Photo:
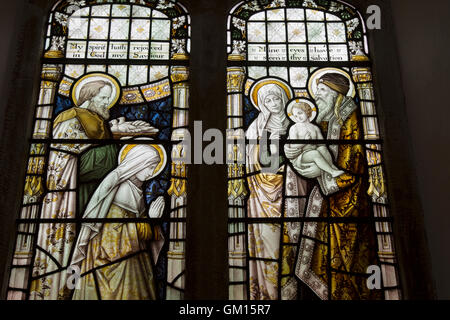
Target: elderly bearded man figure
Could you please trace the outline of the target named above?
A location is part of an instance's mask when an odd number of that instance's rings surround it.
[[[336,178],[321,170],[314,164],[308,164],[303,168],[295,168],[300,175],[318,182],[310,194],[306,217],[329,218],[335,219],[328,227],[326,223],[319,222],[305,223],[302,233],[318,239],[322,242],[303,239],[300,244],[298,261],[296,267],[296,275],[322,299],[329,299],[329,292],[332,299],[378,299],[382,297],[380,291],[368,289],[364,275],[370,265],[377,265],[377,250],[375,233],[373,223],[334,223],[341,218],[369,218],[372,214],[369,206],[367,193],[368,183],[364,176],[367,172],[363,145],[350,143],[330,146],[336,166],[345,173]],[[327,139],[356,141],[363,138],[359,110],[352,98],[346,96],[350,88],[349,78],[339,73],[325,73],[317,82],[316,102],[319,108],[318,123]],[[328,269],[328,253],[331,258],[330,264],[331,270]],[[329,253],[327,243],[329,243]]]
[[[112,138],[112,133],[132,132],[145,131],[151,128],[147,123],[140,121],[131,123],[125,122],[124,118],[107,122],[110,116],[109,108],[112,92],[112,86],[110,82],[101,80],[97,80],[85,84],[80,91],[78,102],[79,107],[75,107],[60,114],[56,119],[54,123],[54,132],[53,134],[55,139],[107,139]],[[80,187],[78,199],[79,199],[79,211],[82,212],[95,189],[107,173],[117,166],[117,157],[118,151],[116,145],[107,145],[101,147],[93,148],[89,150],[80,157],[80,172],[79,183]],[[76,145],[82,151],[91,145]],[[66,148],[62,144],[61,148]]]
[[[49,156],[47,179],[47,192],[43,200],[40,218],[45,219],[74,219],[77,211],[82,213],[95,190],[98,185],[109,172],[117,166],[118,149],[116,145],[106,145],[95,147],[88,143],[76,142],[52,144]],[[85,83],[81,88],[76,104],[80,107],[74,107],[59,114],[53,124],[53,139],[94,140],[99,140],[112,138],[114,133],[147,132],[156,130],[143,121],[125,122],[124,118],[107,122],[110,116],[108,107],[112,105],[113,85],[113,80],[106,75],[99,75],[106,80],[96,80]],[[35,275],[42,275],[55,270],[55,260],[62,266],[66,264],[69,258],[75,234],[75,224],[65,223],[40,224],[37,246],[41,249],[36,252],[34,263]],[[65,289],[67,270],[32,281],[30,299],[46,299],[50,300],[67,298]]]

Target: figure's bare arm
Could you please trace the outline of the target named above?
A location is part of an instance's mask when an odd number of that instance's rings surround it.
[[[314,126],[314,132],[316,141],[317,140],[325,140],[319,127],[318,126]]]
[[[291,127],[289,131],[289,139],[298,139],[297,134],[296,126],[295,125]]]
[[[289,135],[288,139],[293,140],[294,140],[298,139],[298,135],[297,130],[295,125],[291,127],[289,131]],[[290,144],[289,146],[292,148],[296,148],[298,146],[295,144]]]

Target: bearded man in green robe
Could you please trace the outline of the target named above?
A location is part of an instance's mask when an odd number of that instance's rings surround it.
[[[128,133],[147,132],[152,129],[149,124],[142,121],[126,122],[124,118],[107,122],[110,116],[109,107],[112,90],[111,84],[106,81],[99,80],[88,83],[81,89],[78,102],[79,107],[75,107],[63,112],[55,119],[54,126],[54,138],[59,139],[81,139],[100,140],[113,138],[114,134],[121,133]],[[118,147],[114,144],[95,147],[88,145],[80,145],[78,192],[78,212],[83,213],[88,201],[98,185],[107,174],[117,166]]]

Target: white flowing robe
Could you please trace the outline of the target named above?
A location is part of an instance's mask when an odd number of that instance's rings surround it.
[[[295,299],[297,292],[297,283],[292,275],[296,249],[292,246],[283,246],[282,253],[282,262],[280,267],[279,261],[259,260],[257,258],[277,260],[280,258],[280,241],[291,243],[297,242],[300,229],[300,223],[287,223],[283,228],[283,237],[281,237],[281,224],[265,223],[249,223],[248,230],[248,249],[250,257],[249,273],[250,299],[255,300],[274,300],[278,298],[280,268],[282,269],[281,294],[281,299]],[[287,200],[283,209],[284,170],[286,172],[286,178],[289,183],[286,193],[295,196],[304,195],[306,191],[306,182],[299,177],[287,166],[282,166],[277,174],[265,173],[253,174],[261,169],[259,162],[259,150],[257,145],[251,143],[247,146],[246,169],[250,175],[247,179],[250,194],[247,204],[247,218],[282,218],[284,211],[288,217],[298,217],[304,208],[304,199],[293,199]],[[288,99],[284,91],[278,85],[270,84],[261,88],[258,94],[258,108],[261,112],[255,121],[251,124],[246,133],[246,139],[255,140],[261,138],[264,130],[270,131],[272,137],[280,137],[286,133],[289,123],[283,110],[277,114],[272,114],[264,105],[264,100],[269,94],[279,96],[284,107]]]
[[[90,144],[53,144],[49,156],[47,179],[47,192],[42,202],[41,219],[74,219],[76,214],[77,195],[75,190],[77,185],[77,172],[78,166],[76,154],[79,154],[91,146]],[[38,277],[57,270],[68,265],[77,226],[73,223],[47,223],[39,225],[39,232],[37,240],[37,247],[33,268],[33,276]],[[30,299],[43,300],[55,300],[61,297],[68,274],[64,271],[38,278],[31,283]],[[58,123],[53,130],[53,139],[78,139],[82,140],[89,139],[77,117]]]
[[[163,237],[151,242],[151,255],[147,250],[146,239],[140,239],[138,229],[139,223],[107,223],[87,222],[82,224],[70,266],[81,266],[81,273],[92,271],[82,278],[80,289],[75,290],[74,299],[98,299],[92,272],[95,267],[98,284],[98,289],[102,299],[114,300],[131,299],[156,299],[156,296],[151,259],[156,263],[164,241]],[[119,166],[104,179],[95,192],[87,206],[83,219],[124,218],[145,217],[145,208],[142,190],[129,180],[145,168],[153,164],[158,164],[161,160],[155,148],[145,145],[139,145],[134,147],[128,152],[123,160],[119,159]],[[161,231],[157,232],[162,236]]]

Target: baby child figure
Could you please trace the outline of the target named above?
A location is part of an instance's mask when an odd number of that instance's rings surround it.
[[[332,175],[332,177],[337,177],[345,173],[345,172],[334,166],[332,156],[325,145],[299,144],[290,144],[290,148],[297,149],[301,154],[292,160],[293,165],[300,168],[309,163],[314,163],[322,170]],[[310,121],[313,111],[310,105],[304,102],[296,103],[292,107],[291,118],[297,123],[289,129],[289,139],[298,140],[323,140],[323,137],[319,127],[311,123]]]

